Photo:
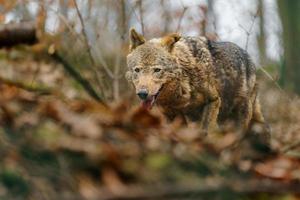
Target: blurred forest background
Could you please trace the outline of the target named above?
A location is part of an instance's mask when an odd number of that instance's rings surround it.
[[[300,1],[294,0],[109,0],[0,0],[0,200],[15,199],[45,200],[62,199],[133,199],[299,199],[300,191],[300,89]],[[173,32],[191,36],[203,35],[212,40],[234,42],[249,52],[257,67],[262,107],[272,130],[271,150],[258,143],[251,134],[242,139],[229,126],[202,139],[198,124],[183,125],[177,120],[169,123],[158,110],[146,111],[140,108],[132,86],[125,80],[126,58],[128,51],[128,30],[133,26],[148,39]]]

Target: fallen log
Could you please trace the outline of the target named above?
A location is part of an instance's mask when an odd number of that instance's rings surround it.
[[[124,190],[113,193],[106,188],[96,191],[99,193],[95,194],[95,199],[108,200],[150,200],[154,199],[158,200],[179,199],[202,199],[208,194],[221,195],[225,192],[238,195],[256,195],[262,193],[272,195],[276,195],[291,194],[300,195],[300,182],[284,182],[267,179],[231,180],[218,180],[218,178],[215,180],[211,180],[205,181],[201,184],[177,185],[176,184],[164,185],[156,184],[156,186],[151,187],[143,186],[127,186]]]
[[[22,22],[20,23],[13,23],[0,25],[0,48],[8,48],[21,44],[26,44],[30,45],[34,44],[38,42],[36,31],[36,27],[34,22]]]

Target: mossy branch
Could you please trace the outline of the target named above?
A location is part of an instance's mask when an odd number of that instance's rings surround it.
[[[68,62],[61,56],[56,52],[53,53],[49,55],[57,62],[63,65],[64,69],[78,82],[91,97],[97,101],[103,103],[104,105],[104,102],[100,95],[99,95],[90,83],[73,67],[72,67],[70,63]]]
[[[0,77],[0,84],[1,82],[5,84],[14,86],[25,90],[33,92],[37,92],[41,94],[51,94],[52,92],[51,88],[50,88],[46,86],[35,84],[22,82],[17,80],[13,80],[2,77]]]

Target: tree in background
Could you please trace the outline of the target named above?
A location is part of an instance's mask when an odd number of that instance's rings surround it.
[[[262,64],[262,65],[266,63],[266,37],[264,27],[265,29],[265,22],[264,11],[264,7],[263,0],[258,0],[258,14],[257,12],[259,19],[259,33],[257,37],[257,41],[258,45],[260,60],[260,64]]]
[[[284,67],[281,74],[282,82],[286,88],[291,89],[300,95],[300,11],[300,1],[294,0],[278,0],[278,5],[280,17],[282,22],[284,51]]]

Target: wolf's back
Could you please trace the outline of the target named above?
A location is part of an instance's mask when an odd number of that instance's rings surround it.
[[[224,113],[230,113],[234,107],[241,103],[240,99],[250,99],[254,90],[256,82],[256,69],[254,64],[250,58],[249,54],[244,50],[235,44],[230,42],[216,42],[208,41],[208,48],[211,54],[213,62],[214,69],[219,83],[220,90],[220,94],[222,98],[221,118]],[[225,118],[228,116],[223,116]]]
[[[199,66],[204,66],[210,62],[211,66],[206,68],[206,70],[211,71],[215,74],[217,87],[219,91],[222,100],[221,113],[221,119],[223,113],[230,113],[234,108],[240,104],[240,99],[249,98],[253,91],[256,83],[255,66],[251,60],[247,52],[235,44],[230,42],[217,42],[211,41],[203,37],[184,37],[181,41],[185,43],[191,53],[188,55],[195,57]],[[228,116],[224,116],[225,119]]]
[[[246,51],[235,44],[230,42],[216,42],[210,41],[208,40],[207,44],[213,60],[214,64],[215,67],[217,71],[222,72],[222,69],[225,70],[226,74],[223,75],[229,76],[232,78],[241,77],[246,78],[247,81],[251,81],[251,77],[252,79],[254,75],[255,77],[255,70],[256,72],[255,66]],[[249,87],[251,84],[251,82],[249,82]]]

